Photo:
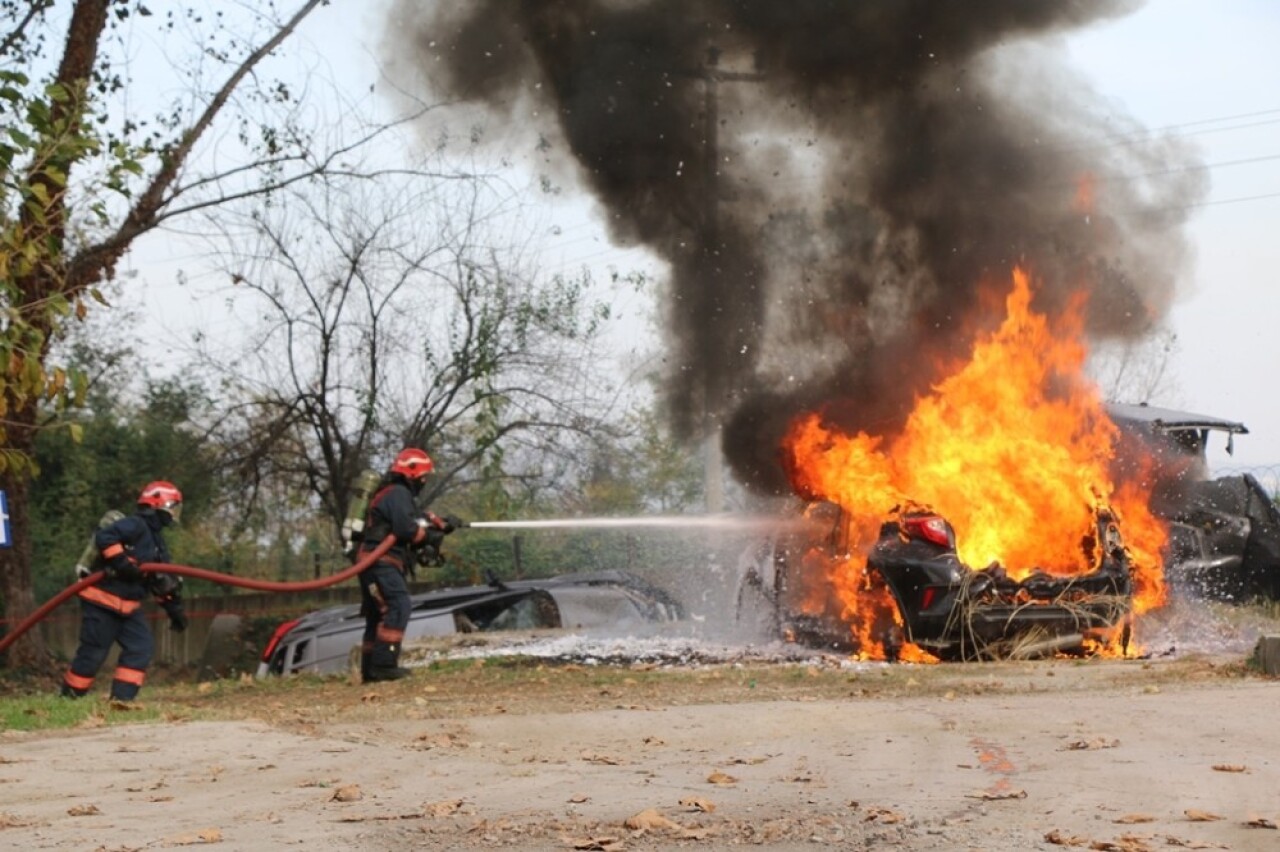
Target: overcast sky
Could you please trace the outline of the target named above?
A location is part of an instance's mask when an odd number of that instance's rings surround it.
[[[1237,440],[1234,458],[1225,455],[1221,441],[1211,447],[1211,462],[1220,470],[1232,465],[1280,470],[1280,397],[1274,379],[1280,344],[1280,289],[1270,279],[1280,264],[1280,237],[1271,224],[1280,216],[1280,92],[1273,91],[1272,81],[1280,80],[1280,3],[1266,0],[1150,0],[1134,14],[1075,33],[1051,49],[1065,51],[1067,63],[1085,77],[1121,113],[1154,130],[1178,135],[1197,144],[1209,169],[1211,189],[1208,201],[1193,213],[1190,236],[1196,255],[1171,318],[1179,343],[1168,393],[1151,402],[1242,421],[1252,433]],[[375,64],[385,0],[352,5],[339,3],[324,9],[305,35],[334,64],[336,79],[346,75],[343,62],[362,69],[348,76],[354,85],[365,86],[377,76]],[[570,270],[582,264],[628,270],[640,263],[639,255],[610,245],[599,226],[583,218],[584,205],[562,200],[548,212],[547,266]],[[190,289],[175,299],[163,296],[181,259],[165,261],[153,254],[150,267],[135,257],[141,283],[148,289],[155,322],[176,332],[190,308]],[[351,32],[359,27],[365,48],[352,50]],[[646,309],[639,302],[624,306],[635,317]]]
[[[1070,62],[1121,109],[1151,128],[1165,128],[1195,141],[1210,168],[1211,190],[1208,202],[1193,214],[1190,235],[1197,255],[1184,294],[1171,316],[1179,339],[1173,397],[1158,402],[1244,422],[1251,432],[1237,441],[1234,458],[1224,455],[1221,441],[1211,455],[1215,465],[1280,466],[1280,395],[1276,391],[1276,366],[1280,361],[1280,287],[1275,280],[1280,252],[1280,93],[1274,84],[1280,80],[1280,3],[1264,0],[1150,0],[1140,11],[1069,38]]]

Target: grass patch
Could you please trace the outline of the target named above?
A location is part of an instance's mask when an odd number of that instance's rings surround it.
[[[156,721],[167,717],[157,708],[141,703],[124,704],[100,698],[67,699],[58,695],[0,698],[0,727],[4,730],[29,731],[51,730]]]

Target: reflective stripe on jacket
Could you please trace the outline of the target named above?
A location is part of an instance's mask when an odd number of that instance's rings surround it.
[[[117,612],[122,615],[129,615],[136,611],[142,604],[141,600],[130,600],[111,593],[102,589],[95,585],[87,587],[79,592],[79,596],[83,599],[104,608]]]

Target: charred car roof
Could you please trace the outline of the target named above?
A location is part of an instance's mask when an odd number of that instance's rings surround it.
[[[1243,423],[1196,413],[1139,404],[1108,403],[1105,408],[1113,421],[1144,425],[1154,430],[1163,431],[1212,429],[1224,431],[1233,434],[1247,434],[1248,430]]]

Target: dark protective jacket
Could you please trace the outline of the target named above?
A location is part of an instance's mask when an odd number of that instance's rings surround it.
[[[411,489],[403,482],[394,480],[384,484],[375,494],[370,503],[360,555],[369,553],[389,535],[395,535],[396,542],[379,561],[391,562],[402,570],[408,570],[413,565],[411,550],[425,541],[426,531],[420,520],[424,515],[417,509]]]
[[[104,555],[118,546],[123,548],[127,556],[136,563],[169,563],[171,559],[162,531],[164,522],[153,509],[146,508],[98,530],[94,536],[95,547]],[[109,576],[81,592],[80,596],[90,602],[124,614],[136,609],[145,596],[151,594],[172,618],[175,610],[180,610],[180,584],[176,578],[164,573],[147,573],[139,580],[130,580]]]

